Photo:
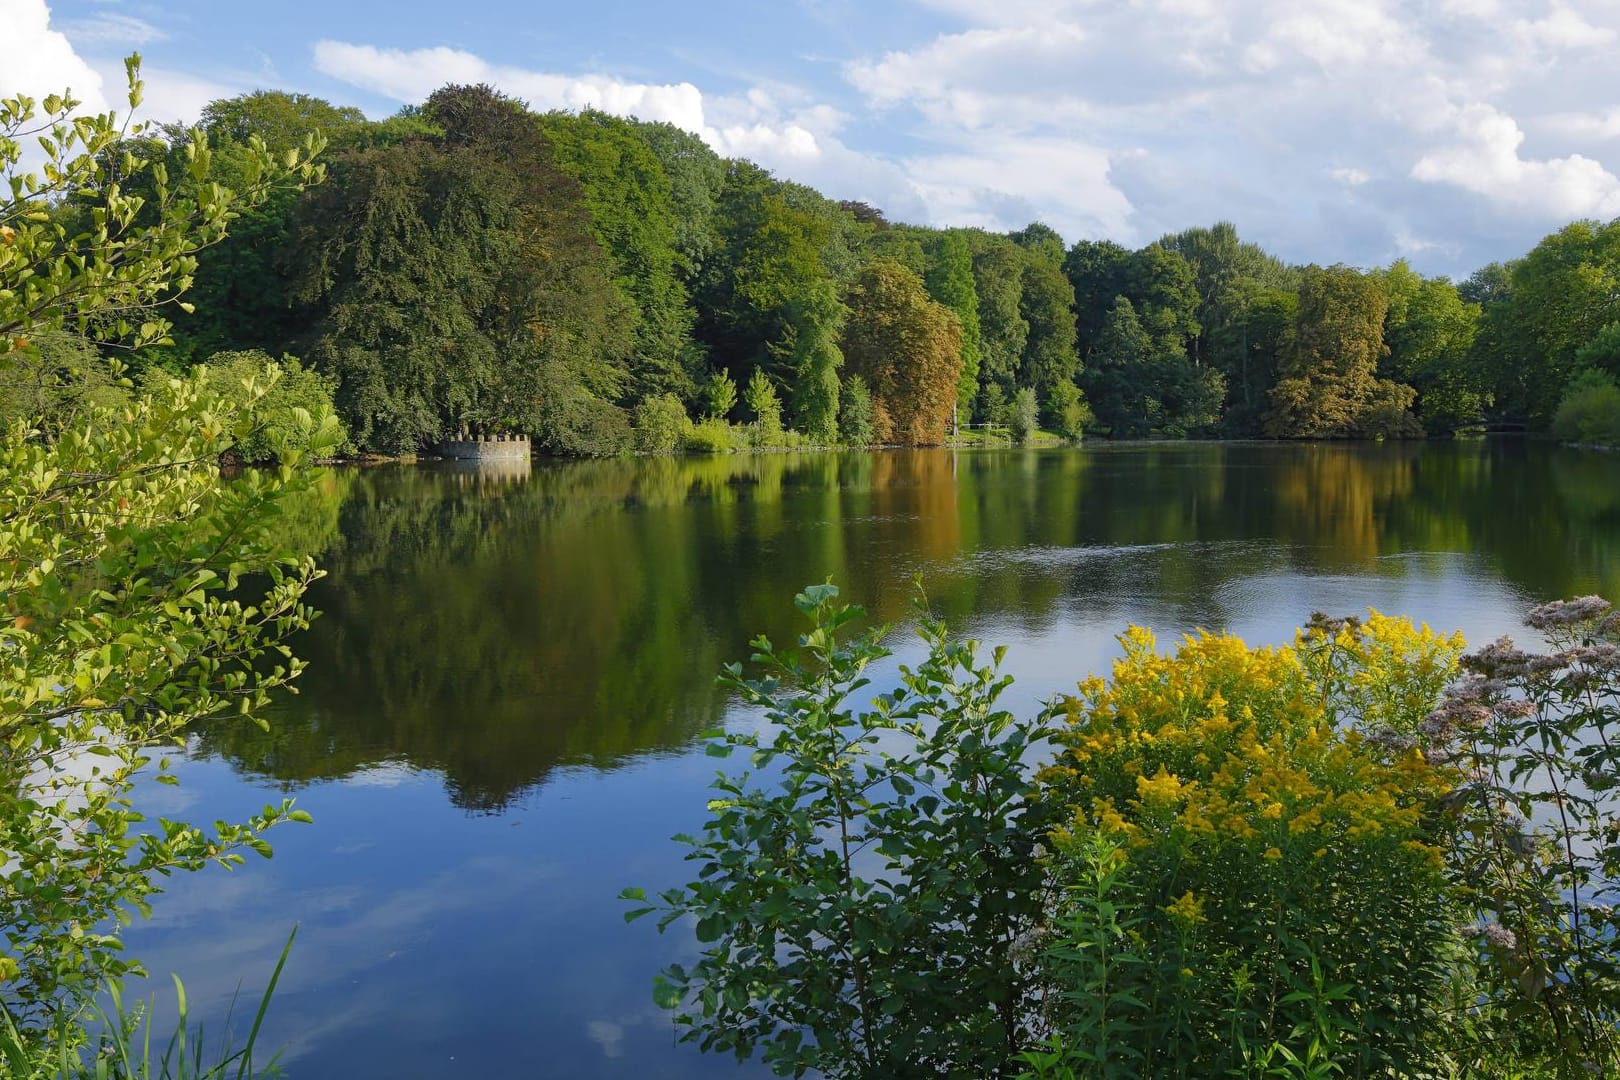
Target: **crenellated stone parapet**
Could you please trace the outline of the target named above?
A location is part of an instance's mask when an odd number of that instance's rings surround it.
[[[440,455],[448,459],[477,461],[496,460],[528,460],[532,452],[529,436],[516,434],[474,435],[462,432],[455,437],[440,443],[437,449]]]

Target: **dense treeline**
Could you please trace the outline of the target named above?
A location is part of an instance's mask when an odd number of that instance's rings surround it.
[[[327,139],[328,180],[302,196],[288,192],[243,214],[226,242],[204,253],[196,273],[196,314],[177,319],[172,345],[144,350],[135,364],[183,370],[222,351],[296,355],[328,382],[357,450],[411,452],[458,430],[525,430],[552,453],[596,456],[628,450],[845,442],[939,444],[957,425],[992,424],[1025,436],[1037,425],[1064,436],[1345,438],[1442,436],[1494,427],[1548,429],[1584,442],[1620,439],[1620,223],[1574,222],[1513,263],[1488,265],[1463,283],[1419,275],[1402,261],[1381,269],[1285,265],[1223,223],[1167,236],[1135,252],[1108,241],[1066,241],[1042,223],[1009,234],[900,225],[866,204],[833,201],[744,161],[722,159],[692,133],[597,112],[537,114],[485,87],[451,87],[381,123],[306,96],[263,91],[210,105],[202,123],[224,170],[255,139],[283,151],[318,129]]]

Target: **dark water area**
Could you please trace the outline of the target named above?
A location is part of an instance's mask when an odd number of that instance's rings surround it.
[[[971,637],[1008,646],[1014,705],[1028,708],[1108,665],[1126,623],[1153,626],[1165,642],[1194,627],[1229,628],[1256,642],[1283,642],[1313,610],[1401,612],[1480,642],[1522,630],[1522,612],[1541,600],[1596,591],[1620,598],[1620,456],[1495,441],[1431,445],[1156,444],[1047,451],[936,451],[544,464],[502,472],[444,465],[331,471],[282,523],[330,571],[311,597],[324,616],[296,645],[310,665],[299,694],[276,709],[269,734],[242,724],[197,733],[177,788],[153,792],[154,809],[194,820],[237,819],[288,793],[317,820],[273,833],[275,859],[176,880],[129,942],[154,975],[182,974],[195,1011],[218,1018],[241,982],[246,1013],[294,922],[300,933],[264,1034],[294,1078],[766,1076],[681,1045],[650,997],[653,973],[696,952],[689,931],[622,923],[621,887],[663,888],[686,878],[673,833],[700,828],[714,766],[695,736],[708,726],[753,723],[715,687],[715,673],[761,631],[783,641],[797,631],[792,593],[830,576],[879,621],[897,624],[899,659],[916,655],[904,629],[918,577],[935,607]]]

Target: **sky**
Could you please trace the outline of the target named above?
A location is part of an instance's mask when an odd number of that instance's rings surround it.
[[[148,85],[143,116],[193,121],[208,101],[255,89],[297,90],[384,117],[448,82],[487,82],[539,109],[593,107],[689,128],[726,156],[743,156],[836,198],[865,200],[900,221],[1009,230],[1040,219],[1069,240],[1107,238],[1135,248],[1170,232],[1223,220],[1286,261],[1380,266],[1403,257],[1421,272],[1462,278],[1485,263],[1517,257],[1571,219],[1620,217],[1620,0],[629,0],[559,3],[554,0],[279,0],[271,5],[205,0],[0,0],[0,93],[44,93],[70,86],[89,106],[122,106],[122,56],[139,49]]]

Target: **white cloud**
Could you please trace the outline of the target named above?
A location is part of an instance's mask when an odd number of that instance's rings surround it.
[[[46,0],[0,0],[0,26],[6,27],[5,60],[0,66],[0,94],[11,95],[22,93],[38,98],[71,89],[87,111],[104,111],[108,106],[101,76],[77,54],[66,35],[52,26]]]
[[[1552,215],[1561,218],[1620,215],[1620,181],[1599,162],[1578,154],[1544,160],[1527,160],[1518,153],[1526,137],[1512,117],[1487,104],[1474,104],[1459,110],[1455,122],[1455,141],[1428,152],[1413,167],[1411,175],[1421,181],[1453,184],[1484,196],[1502,208]]]
[[[442,46],[407,51],[323,40],[314,45],[314,64],[321,73],[403,103],[418,103],[445,84],[490,84],[542,110],[595,108],[621,115],[633,114],[647,120],[671,123],[688,131],[701,132],[704,127],[702,94],[690,83],[659,85],[629,83],[607,76],[567,76],[490,63],[472,53]]]
[[[114,47],[121,48],[138,47],[167,39],[167,34],[141,18],[116,12],[101,12],[90,16],[64,21],[59,28],[77,45],[94,47]]]
[[[1612,47],[1620,38],[1620,9],[1610,0],[1136,0],[1129,4],[1060,0],[913,0],[953,20],[931,39],[848,62],[845,78],[890,125],[913,119],[931,144],[898,160],[903,171],[917,178],[938,219],[990,220],[1027,206],[1061,228],[1138,243],[1170,230],[1225,217],[1288,258],[1380,262],[1401,254],[1421,255],[1428,268],[1465,272],[1480,262],[1516,253],[1568,217],[1619,213],[1620,84],[1613,78]],[[1361,189],[1378,177],[1378,205]],[[1084,177],[1077,185],[1053,181],[1064,174]]]

